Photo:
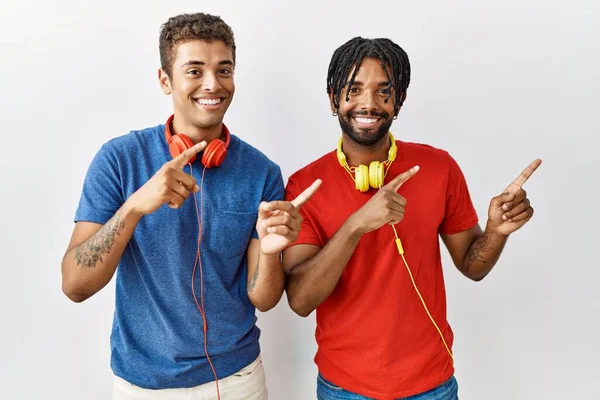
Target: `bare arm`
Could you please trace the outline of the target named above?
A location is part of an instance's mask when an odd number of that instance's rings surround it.
[[[183,172],[183,168],[191,157],[205,148],[206,142],[201,142],[186,150],[175,158],[165,163],[150,180],[134,193],[127,200],[105,225],[87,222],[78,222],[75,227],[69,244],[61,265],[63,291],[73,302],[82,302],[103,288],[112,278],[125,248],[142,216],[152,213],[165,204],[172,208],[179,208],[191,193],[198,190],[195,178]]]
[[[496,232],[488,228],[483,233],[480,226],[477,225],[466,231],[455,234],[442,234],[441,237],[447,248],[456,267],[467,277],[475,281],[480,281],[492,270],[499,258],[506,243],[508,236]]]
[[[62,276],[62,290],[73,302],[81,302],[87,299],[103,288],[112,278],[124,250],[132,235],[141,216],[132,213],[127,206],[123,206],[105,225],[87,222],[78,222],[75,226],[69,245],[61,264]]]
[[[300,231],[303,219],[299,211],[303,204],[308,201],[321,185],[321,180],[317,180],[292,201],[280,201],[262,202],[259,207],[256,227],[259,239],[252,239],[248,248],[248,273],[247,290],[249,298],[256,308],[264,312],[274,307],[280,301],[285,285],[285,276],[282,265],[281,256],[282,251],[296,240]]]
[[[319,246],[303,244],[296,245],[285,250],[283,258],[284,270],[287,276],[286,290],[289,303],[294,312],[303,317],[307,316],[323,302],[334,290],[340,278],[362,235],[350,218],[332,237],[322,250]]]
[[[404,207],[407,203],[406,199],[397,193],[398,189],[419,170],[418,165],[395,177],[391,182],[379,190],[368,202],[348,218],[322,249],[318,246],[302,244],[287,248],[284,252],[283,259],[284,270],[288,278],[286,288],[289,305],[298,315],[306,317],[324,301],[334,290],[362,235],[375,230],[388,223],[398,224],[404,217]]]
[[[283,272],[280,254],[267,254],[263,253],[260,247],[260,241],[257,239],[252,239],[248,248],[248,271],[247,290],[248,296],[253,305],[260,311],[265,312],[276,306],[280,300],[285,286],[285,276]]]
[[[532,218],[534,211],[525,191],[522,186],[542,162],[538,159],[533,162],[507,187],[503,193],[495,197],[490,201],[487,224],[484,233],[478,224],[466,231],[455,234],[442,234],[441,236],[457,268],[466,276],[475,281],[480,281],[492,270],[499,258],[510,235],[522,227]]]

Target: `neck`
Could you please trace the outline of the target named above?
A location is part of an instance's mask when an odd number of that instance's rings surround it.
[[[194,144],[204,141],[208,143],[215,139],[220,138],[223,134],[223,124],[221,123],[208,128],[199,127],[193,124],[187,123],[180,118],[175,117],[171,125],[171,135],[179,134],[183,134],[189,137]]]
[[[361,145],[354,142],[345,134],[343,134],[342,144],[342,148],[347,160],[348,164],[353,166],[362,165],[368,165],[373,161],[385,162],[388,158],[388,152],[391,146],[389,134],[386,134],[383,138],[373,145],[369,146]]]

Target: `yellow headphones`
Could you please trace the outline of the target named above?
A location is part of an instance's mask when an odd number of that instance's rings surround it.
[[[379,188],[383,186],[385,177],[392,162],[396,159],[397,153],[397,146],[394,138],[390,131],[389,135],[391,144],[388,154],[388,158],[385,162],[374,161],[370,163],[369,168],[365,165],[360,165],[357,167],[350,167],[347,162],[346,157],[342,150],[342,138],[339,139],[337,150],[337,157],[340,164],[350,175],[355,182],[356,191],[365,192],[372,188]]]

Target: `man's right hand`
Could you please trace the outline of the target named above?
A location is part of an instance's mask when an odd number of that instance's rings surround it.
[[[191,194],[200,190],[196,184],[196,179],[183,171],[184,166],[187,165],[191,157],[203,150],[206,146],[206,142],[202,141],[181,153],[180,155],[165,163],[150,180],[129,197],[126,204],[132,211],[141,216],[153,213],[162,205],[166,203],[172,208],[179,208]]]
[[[378,192],[362,207],[349,217],[349,222],[356,226],[360,234],[362,234],[376,230],[386,224],[396,224],[403,220],[407,200],[396,191],[409,179],[418,172],[420,166],[415,166],[396,177],[386,185],[380,188]]]

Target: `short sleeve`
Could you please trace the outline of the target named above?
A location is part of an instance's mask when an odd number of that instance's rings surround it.
[[[284,200],[285,194],[285,190],[281,170],[278,166],[274,165],[269,169],[268,180],[264,194],[263,192],[262,201],[267,202]],[[253,239],[258,239],[258,233],[255,228],[253,231],[252,236]]]
[[[478,222],[478,218],[470,196],[465,178],[457,162],[449,155],[450,162],[449,165],[446,194],[445,214],[440,229],[440,233],[449,234],[455,234],[470,229]]]
[[[86,174],[78,207],[75,214],[75,222],[84,221],[105,224],[118,210],[122,206],[124,202],[117,156],[110,145],[106,142],[96,154],[90,165]]]
[[[310,244],[322,247],[324,246],[319,237],[313,225],[311,216],[308,213],[306,205],[300,209],[300,213],[303,218],[303,220],[297,240],[291,245],[304,244]],[[286,189],[285,198],[286,196],[286,201],[291,201],[303,192],[306,187],[302,187],[292,176],[289,180]]]

